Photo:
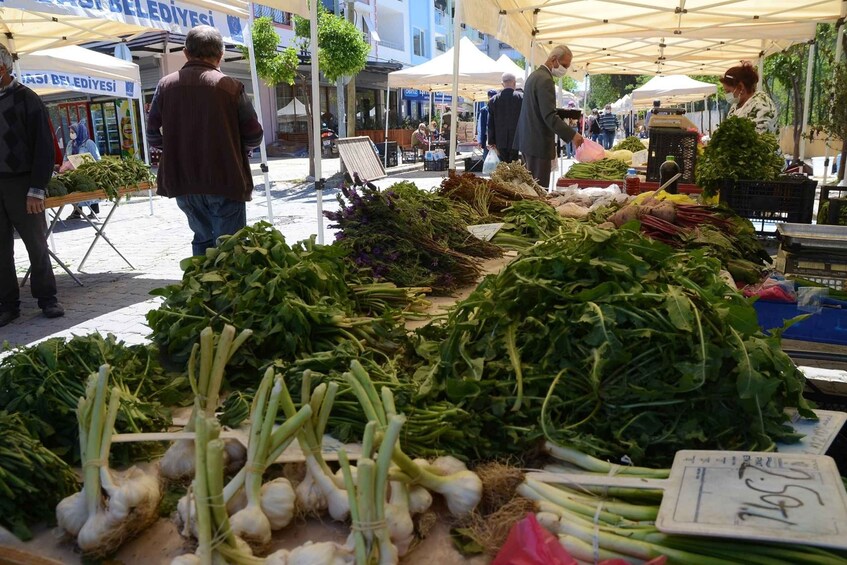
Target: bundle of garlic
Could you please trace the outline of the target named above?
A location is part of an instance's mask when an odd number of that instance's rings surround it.
[[[208,417],[213,417],[218,406],[220,390],[226,366],[229,360],[238,349],[252,334],[252,330],[243,330],[236,338],[234,326],[226,325],[215,345],[215,334],[211,327],[204,328],[200,335],[200,343],[194,345],[189,359],[188,374],[193,391],[200,402],[199,408],[196,402],[184,431],[189,432],[193,431],[197,414],[201,413]],[[167,450],[160,463],[160,472],[163,477],[172,480],[189,480],[194,474],[194,440],[176,440]],[[232,470],[240,467],[244,458],[243,446],[234,440],[225,443],[225,464]],[[196,371],[199,355],[199,377]]]
[[[248,449],[248,458],[246,464],[223,488],[223,501],[228,514],[232,514],[231,527],[235,535],[239,536],[257,550],[263,550],[271,540],[271,531],[283,528],[289,524],[294,516],[295,493],[288,479],[278,478],[263,484],[264,472],[282,453],[291,443],[312,414],[312,406],[306,405],[296,412],[281,425],[273,429],[283,392],[286,388],[282,376],[274,374],[273,368],[268,368],[253,401]],[[196,535],[196,508],[192,503],[192,492],[179,500],[177,514],[183,535]]]
[[[102,365],[97,374],[91,374],[86,387],[86,396],[79,400],[77,412],[84,479],[82,490],[62,500],[57,506],[56,513],[58,525],[65,532],[76,539],[77,544],[84,554],[99,557],[112,553],[125,541],[144,529],[156,520],[161,494],[158,478],[133,467],[124,472],[113,472],[108,465],[111,442],[120,401],[120,392],[118,388],[110,390],[107,407],[107,385],[110,369],[108,365]]]
[[[197,548],[194,554],[184,554],[172,560],[171,565],[210,565],[214,563],[224,563],[236,565],[251,565],[264,563],[263,559],[253,557],[250,547],[233,533],[224,501],[224,443],[220,438],[220,424],[213,418],[206,418],[199,409],[194,423],[195,439],[195,476],[192,488],[196,514]],[[199,404],[199,398],[194,404]]]
[[[349,500],[352,528],[352,539],[357,564],[377,563],[379,565],[393,565],[399,562],[399,551],[392,541],[391,528],[396,527],[397,513],[390,512],[386,506],[386,492],[393,451],[396,447],[402,425],[405,421],[404,417],[393,414],[387,417],[387,426],[382,434],[376,462],[373,458],[374,435],[377,425],[375,421],[370,421],[365,429],[361,457],[358,461],[355,484],[347,455],[343,449],[338,452]],[[411,532],[404,541],[406,550],[412,539]],[[407,516],[409,510],[400,508],[400,514],[404,511]]]
[[[460,467],[452,466],[440,469],[417,463],[402,451],[398,444],[393,451],[393,461],[400,471],[392,477],[407,483],[411,486],[420,486],[442,495],[452,515],[459,517],[465,516],[475,509],[482,497],[482,482],[476,474],[468,470],[459,461]],[[359,362],[354,360],[351,364],[351,372],[344,373],[344,377],[359,401],[368,420],[376,423],[383,429],[387,427],[388,416],[396,413],[391,390],[383,387],[381,400],[367,372]]]
[[[319,513],[326,508],[333,520],[346,521],[350,515],[350,507],[343,481],[331,471],[321,453],[322,440],[339,385],[334,382],[319,384],[312,392],[311,387],[312,372],[307,370],[303,372],[301,392],[301,406],[312,406],[312,416],[299,433],[298,440],[306,462],[306,474],[295,490],[300,508],[307,513]],[[288,418],[294,413],[295,406],[287,390],[283,390],[281,399],[283,410]]]

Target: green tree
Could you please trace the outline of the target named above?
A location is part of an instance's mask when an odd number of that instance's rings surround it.
[[[796,44],[778,53],[772,54],[765,59],[765,73],[780,82],[786,90],[788,95],[788,101],[786,105],[790,112],[790,122],[793,126],[793,140],[794,144],[793,155],[794,160],[799,160],[800,142],[802,137],[804,89],[808,52],[808,45],[802,44]]]
[[[847,62],[839,62],[834,68],[830,79],[825,82],[825,97],[829,111],[823,115],[821,126],[825,132],[841,140],[843,144],[838,173],[838,182],[845,178],[845,165],[847,165]]]
[[[279,37],[275,31],[271,18],[261,17],[254,21],[251,33],[256,61],[256,69],[258,76],[264,80],[268,86],[273,87],[281,83],[294,84],[297,67],[299,61],[296,51],[293,47],[287,47],[282,52],[278,51]],[[240,49],[245,59],[249,60],[249,49],[245,46],[241,46]]]
[[[629,92],[636,88],[636,83],[637,75],[621,75],[602,74],[598,75],[590,75],[589,106],[593,108],[601,108],[608,103],[613,103]]]
[[[569,76],[565,76],[557,79],[558,85],[563,89],[570,92],[574,92],[577,86],[576,80]]]

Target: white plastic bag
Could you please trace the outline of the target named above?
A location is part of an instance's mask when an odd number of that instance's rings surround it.
[[[500,161],[496,151],[489,150],[488,154],[485,159],[483,163],[482,172],[485,175],[489,175],[493,173]]]

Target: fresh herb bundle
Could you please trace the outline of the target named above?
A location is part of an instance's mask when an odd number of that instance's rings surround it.
[[[76,336],[67,341],[63,338],[52,338],[30,347],[16,348],[0,362],[0,410],[19,414],[29,429],[47,447],[72,465],[79,462],[78,427],[75,423],[78,399],[85,395],[85,385],[89,375],[105,363],[112,364],[112,383],[121,389],[123,397],[117,420],[117,432],[122,433],[164,431],[171,424],[170,412],[164,407],[182,404],[190,399],[190,388],[186,378],[165,372],[159,364],[157,348],[147,345],[127,345],[112,335],[91,334],[86,336]],[[151,456],[150,444],[116,444],[112,453],[120,463]]]
[[[56,504],[65,497],[76,491],[78,480],[72,469],[54,453],[42,445],[40,441],[31,435],[20,415],[0,412],[0,498],[0,524],[24,541],[33,538],[29,527],[35,523],[54,520]]]
[[[713,196],[721,189],[727,180],[775,180],[784,166],[784,160],[778,152],[779,146],[776,137],[769,133],[761,134],[757,132],[753,122],[745,118],[733,116],[723,121],[717,129],[697,161],[695,173],[696,184],[702,188],[704,196]]]
[[[330,227],[340,228],[336,245],[348,251],[352,262],[360,269],[366,269],[377,279],[389,281],[403,287],[426,286],[441,294],[474,283],[481,273],[477,258],[500,256],[501,250],[492,244],[478,240],[470,234],[461,216],[446,198],[419,190],[413,183],[398,183],[383,191],[365,186],[358,189],[344,187],[338,197],[342,210],[323,213],[336,224]]]
[[[773,450],[775,441],[796,441],[783,408],[798,407],[804,416],[814,417],[802,396],[803,376],[780,348],[778,338],[762,336],[753,306],[719,279],[720,264],[700,250],[681,252],[640,235],[632,225],[610,231],[572,221],[555,237],[531,247],[496,276],[487,277],[467,299],[457,304],[442,328],[440,350],[420,390],[451,401],[478,418],[483,428],[472,456],[487,458],[527,452],[544,436],[603,459],[629,456],[637,465],[668,466],[679,449]]]
[[[557,234],[564,221],[552,206],[545,201],[526,200],[516,202],[504,211],[503,220],[505,224],[492,239],[493,243],[508,248],[520,250],[530,246],[538,241],[547,239]]]
[[[182,262],[184,273],[182,282],[150,292],[165,298],[161,306],[147,314],[153,340],[171,361],[178,364],[186,363],[194,343],[198,341],[201,331],[209,325],[219,332],[226,324],[253,331],[253,335],[229,362],[228,377],[230,384],[242,378],[245,385],[254,385],[262,367],[276,359],[288,361],[316,352],[331,350],[350,340],[382,350],[390,350],[397,346],[393,341],[401,320],[399,309],[418,300],[417,290],[378,287],[382,297],[391,296],[393,301],[368,299],[368,281],[348,270],[344,257],[347,252],[339,246],[322,246],[308,240],[289,246],[280,232],[264,221],[221,238],[218,246],[208,250],[205,256],[191,257]],[[359,309],[364,306],[393,308],[389,310],[368,312],[374,317],[361,316]]]

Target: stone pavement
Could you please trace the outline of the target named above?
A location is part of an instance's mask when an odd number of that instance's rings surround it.
[[[144,194],[119,203],[104,232],[136,269],[131,269],[105,241],[98,241],[80,274],[76,269],[95,235],[93,228],[83,220],[64,221],[57,224],[50,246],[84,284],[80,288],[59,265],[54,265],[61,303],[65,306],[66,316],[50,320],[43,317],[26,284],[21,290],[21,317],[0,330],[0,343],[7,342],[11,345],[25,345],[53,336],[81,335],[95,332],[112,333],[129,343],[145,342],[149,332],[144,315],[160,301],[150,296],[150,290],[178,282],[181,278],[180,261],[190,255],[192,234],[183,213],[178,209],[175,200],[153,196],[152,203]],[[308,178],[308,159],[275,159],[269,161],[269,175],[272,182],[271,199],[275,225],[291,243],[306,238],[318,231],[316,195]],[[402,178],[413,180],[422,188],[438,186],[446,172],[423,172],[421,163],[389,168],[390,177],[376,182],[377,186],[386,186]],[[247,219],[249,224],[267,219],[267,201],[265,197],[263,179],[256,161],[253,168],[256,189],[253,200],[247,204]],[[323,175],[333,187],[323,191],[323,209],[337,209],[339,158],[323,160]],[[30,265],[22,241],[15,240],[15,253],[18,275],[22,278]],[[325,218],[323,222],[325,242],[330,244],[334,235]],[[105,218],[114,205],[110,202],[101,202],[101,218]],[[70,214],[72,207],[66,206],[60,214],[63,218]]]

